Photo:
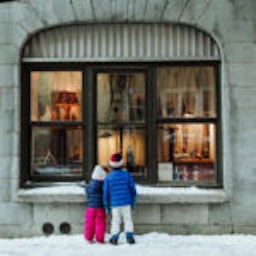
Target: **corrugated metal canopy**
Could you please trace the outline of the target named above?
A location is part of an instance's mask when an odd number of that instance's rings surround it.
[[[220,54],[217,44],[209,35],[202,31],[190,26],[180,25],[154,24],[85,24],[83,25],[70,25],[53,28],[39,32],[29,39],[24,48],[22,59],[24,62],[41,61],[123,61],[152,61],[175,60],[220,60]]]

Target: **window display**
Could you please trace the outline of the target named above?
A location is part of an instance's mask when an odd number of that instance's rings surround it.
[[[74,120],[81,120],[81,82],[82,76],[81,72],[62,71],[50,72],[35,72],[37,71],[31,73],[31,121],[43,121],[41,122],[57,120],[63,121]]]
[[[106,165],[108,164],[109,155],[114,152],[120,152],[123,156],[126,167],[128,171],[132,172],[134,176],[146,176],[145,157],[145,81],[144,74],[140,73],[127,73],[123,74],[113,73],[101,73],[97,75],[97,130],[98,138],[97,145],[98,153],[97,155],[99,164]]]
[[[81,175],[82,171],[82,132],[81,127],[75,127],[71,128],[55,126],[53,127],[34,127],[32,135],[32,155],[31,162],[32,170],[33,174],[62,175]]]
[[[173,67],[159,68],[157,73],[158,109],[157,113],[158,119],[157,147],[158,163],[158,173],[159,181],[182,181],[215,181],[215,148],[216,140],[215,136],[216,132],[215,117],[216,117],[215,102],[215,91],[214,70],[212,67],[196,66],[191,67]],[[169,171],[169,177],[166,176]]]
[[[81,99],[82,77],[81,72],[61,71],[48,71],[43,72],[35,71],[31,73],[31,105],[30,115],[32,123],[31,156],[31,175],[43,175],[47,176],[56,175],[65,175],[82,176],[82,157],[83,151],[82,138],[82,127],[76,123],[72,124],[72,122],[81,121]],[[65,125],[65,121],[69,121],[69,125]]]
[[[188,67],[163,67],[157,69],[157,90],[158,110],[157,112],[158,118],[166,118],[183,117],[190,118],[201,117],[216,117],[215,96],[215,80],[213,67],[203,66],[192,66]]]
[[[121,152],[124,162],[124,167],[133,175],[137,182],[165,186],[217,186],[221,181],[221,166],[218,158],[221,154],[218,103],[216,99],[218,95],[218,63],[199,63],[148,63],[130,65],[125,64],[121,67],[119,63],[111,64],[87,64],[83,63],[61,64],[54,64],[46,70],[45,64],[29,64],[24,73],[24,82],[22,90],[22,132],[21,146],[23,179],[24,184],[28,181],[45,182],[88,181],[91,177],[91,171],[96,164],[108,166],[109,156],[114,152]]]
[[[191,123],[187,124],[174,123],[176,124],[166,124],[158,126],[158,139],[157,143],[158,147],[158,156],[159,180],[163,181],[162,177],[164,172],[166,173],[166,169],[162,170],[163,166],[168,166],[170,174],[168,180],[182,181],[213,181],[215,177],[214,163],[215,159],[215,128],[213,124],[198,124]],[[167,181],[166,174],[165,175],[165,181]]]

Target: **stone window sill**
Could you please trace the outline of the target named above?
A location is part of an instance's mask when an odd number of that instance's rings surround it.
[[[138,192],[137,202],[140,204],[164,204],[187,203],[192,204],[215,203],[223,203],[228,201],[228,197],[226,193],[223,189],[202,189],[193,187],[185,188],[160,188],[137,185],[137,194]],[[83,187],[78,185],[57,185],[57,186],[23,189],[18,190],[17,197],[17,202],[34,203],[53,203],[57,202],[62,203],[84,203],[86,199]]]

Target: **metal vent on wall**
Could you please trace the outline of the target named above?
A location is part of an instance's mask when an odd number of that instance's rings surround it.
[[[219,50],[215,41],[206,33],[193,27],[182,25],[152,24],[86,24],[84,25],[71,25],[53,28],[39,32],[29,39],[24,48],[22,59],[24,62],[41,61],[147,61],[180,60],[220,60],[220,55]]]

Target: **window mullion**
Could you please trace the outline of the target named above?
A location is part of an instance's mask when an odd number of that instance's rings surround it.
[[[156,88],[156,72],[154,66],[150,66],[150,67],[147,72],[147,85],[146,89],[147,89],[146,93],[147,105],[146,103],[147,109],[147,134],[146,138],[147,146],[147,161],[149,180],[150,182],[155,183],[157,180],[157,162],[156,155],[157,157],[156,144],[156,130],[157,132],[156,125],[156,113],[157,101],[156,97],[157,93]]]

